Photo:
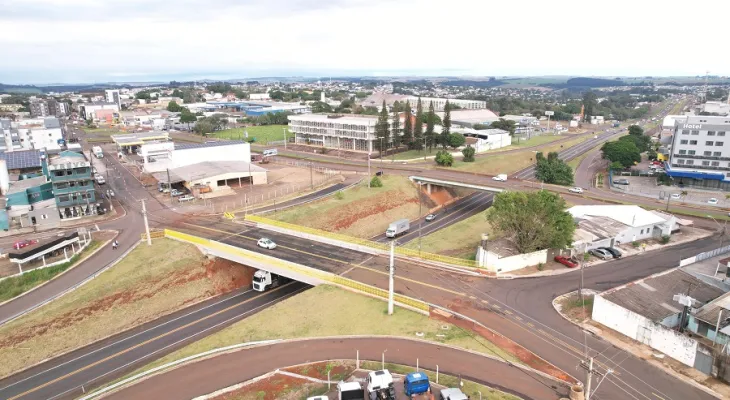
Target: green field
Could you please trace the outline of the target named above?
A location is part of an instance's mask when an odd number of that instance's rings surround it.
[[[355,335],[384,335],[411,338],[417,338],[416,332],[423,332],[422,340],[444,343],[482,353],[495,354],[517,364],[522,364],[517,358],[484,339],[475,340],[471,332],[431,319],[424,315],[396,306],[393,316],[386,315],[387,303],[383,301],[327,285],[320,285],[274,305],[228,327],[159,359],[135,372],[136,373],[186,357],[213,349],[240,343],[273,339],[308,338]],[[446,324],[450,329],[441,329]],[[322,312],[310,312],[318,309]]]
[[[453,168],[460,170],[488,175],[509,174],[519,171],[535,163],[535,151],[531,150],[526,150],[520,152],[504,154],[497,152],[492,155],[488,153],[484,156],[476,158],[476,162],[466,163],[460,160],[454,163]],[[560,144],[553,144],[539,149],[545,154],[551,152],[569,148],[585,141],[591,138],[591,136],[584,136],[567,141]]]
[[[562,139],[566,137],[565,135],[542,135],[538,136],[534,136],[530,139],[517,141],[513,136],[511,145],[498,149],[494,150],[490,152],[498,152],[512,150],[527,147],[538,146],[553,142],[554,141]]]
[[[496,238],[494,231],[486,219],[486,214],[482,212],[458,222],[452,225],[422,237],[421,242],[421,247],[422,251],[467,259],[475,259],[476,249],[481,240],[481,234],[485,233],[489,234],[490,238]],[[418,250],[418,238],[405,245],[406,248]],[[431,223],[438,223],[438,218]]]
[[[255,138],[255,143],[264,144],[264,145],[271,141],[279,141],[284,140],[284,129],[288,129],[286,125],[268,125],[266,126],[251,126],[243,128],[233,128],[220,131],[214,133],[208,136],[222,139],[237,140],[243,140],[247,138],[244,133],[244,129],[248,134],[248,138]],[[291,133],[287,131],[287,137],[291,139]]]

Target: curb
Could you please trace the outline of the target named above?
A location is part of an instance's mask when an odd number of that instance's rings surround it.
[[[104,394],[110,394],[119,390],[155,376],[165,373],[170,367],[180,368],[190,364],[220,355],[242,350],[246,348],[252,348],[270,345],[298,342],[305,342],[317,340],[360,339],[392,339],[403,340],[444,347],[454,350],[467,352],[474,355],[500,362],[513,367],[517,367],[526,371],[536,373],[559,384],[570,385],[552,376],[524,365],[507,362],[498,357],[442,343],[391,335],[345,335],[343,336],[331,336],[291,339],[275,339],[242,343],[214,349],[186,357],[135,375],[108,387],[99,390],[78,399],[79,400],[90,400]],[[278,369],[253,379],[259,380],[275,373],[279,370],[317,362],[336,361],[335,360],[319,360],[301,364],[296,364]],[[203,399],[205,395],[195,399]],[[376,360],[360,360],[364,361],[378,361]]]
[[[96,249],[91,253],[87,255],[84,259],[79,260],[73,265],[61,273],[55,276],[51,279],[39,285],[34,287],[29,290],[18,295],[10,299],[4,301],[0,303],[0,307],[8,303],[18,299],[50,283],[56,279],[62,276],[68,272],[74,269],[102,250],[113,240],[119,235],[119,231],[114,230],[110,230],[110,232],[116,232],[113,238],[103,243]],[[7,321],[0,321],[0,325],[10,321],[6,320]],[[16,276],[20,275],[9,276],[8,278]]]
[[[605,341],[618,348],[631,356],[644,361],[675,378],[707,393],[719,399],[723,399],[723,396],[711,389],[700,384],[693,379],[678,373],[672,369],[664,367],[661,363],[653,359],[643,359],[632,352],[623,348],[623,343],[607,339],[607,336],[600,336],[588,328],[594,328],[583,323],[577,323],[568,317],[556,306],[556,302],[577,292],[577,290],[566,293],[555,298],[552,302],[553,307],[560,316],[568,322],[576,326],[585,332],[597,338]],[[588,289],[584,289],[584,293],[596,295],[602,293]]]

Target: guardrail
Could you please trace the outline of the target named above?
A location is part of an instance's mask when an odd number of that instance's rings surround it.
[[[362,239],[336,233],[329,232],[317,229],[288,223],[268,218],[258,215],[249,215],[244,218],[249,221],[273,226],[336,240],[352,244],[364,246],[385,252],[389,252],[390,248],[389,244],[374,242],[366,239]],[[446,256],[400,247],[396,247],[395,252],[399,255],[454,265],[474,268],[478,268],[476,260],[469,260]]]
[[[318,281],[325,282],[344,287],[388,300],[388,290],[381,289],[331,273],[319,270],[240,248],[192,235],[167,229],[163,232],[166,237],[198,245],[217,252],[234,256],[243,257],[290,272],[294,275],[302,275]],[[394,299],[397,303],[428,313],[430,306],[423,301],[398,294],[394,294]]]

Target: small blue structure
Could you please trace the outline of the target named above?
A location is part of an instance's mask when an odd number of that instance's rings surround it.
[[[425,373],[417,372],[414,372],[407,374],[404,380],[404,389],[405,393],[408,397],[415,395],[428,392],[430,391],[430,385],[428,377]]]

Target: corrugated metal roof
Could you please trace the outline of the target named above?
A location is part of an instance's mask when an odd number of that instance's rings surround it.
[[[601,294],[601,296],[615,304],[648,318],[655,322],[659,322],[672,315],[677,314],[677,310],[681,310],[682,306],[673,300],[674,295],[688,293],[689,288],[689,296],[702,304],[708,303],[724,294],[722,290],[706,283],[680,269],[675,269],[668,272],[643,279]]]

